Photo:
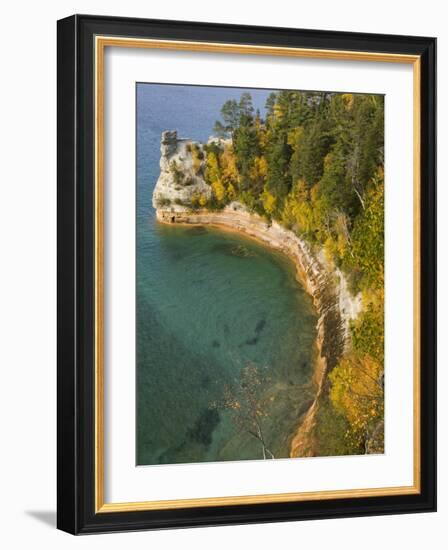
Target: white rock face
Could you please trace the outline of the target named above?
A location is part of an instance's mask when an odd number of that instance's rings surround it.
[[[221,146],[219,147],[223,147],[227,145],[232,145],[232,139],[230,138],[226,138],[214,136],[210,136],[207,143],[210,144],[215,144]]]
[[[347,339],[348,340],[350,333],[350,321],[354,320],[358,317],[362,310],[362,294],[352,295],[349,290],[347,280],[343,273],[339,269],[335,269],[336,274],[339,278],[338,293],[340,314],[344,322],[344,326],[346,331]]]
[[[176,131],[166,131],[162,133],[161,146],[160,175],[154,189],[152,201],[155,209],[170,212],[180,212],[190,208],[192,196],[205,196],[208,200],[211,195],[211,188],[204,180],[205,166],[205,152],[202,144],[188,139],[179,139]]]

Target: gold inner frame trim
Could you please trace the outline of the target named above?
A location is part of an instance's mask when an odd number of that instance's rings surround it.
[[[420,451],[421,437],[420,414],[421,401],[420,374],[421,369],[420,360],[420,250],[421,230],[420,207],[420,171],[421,159],[420,128],[421,106],[420,91],[421,85],[420,56],[414,55],[281,47],[185,41],[96,36],[94,45],[95,63],[95,299],[95,374],[95,513],[101,513],[155,510],[268,503],[295,502],[349,498],[419,494],[421,489],[421,462]],[[251,55],[280,56],[319,59],[413,64],[413,234],[414,239],[413,286],[414,308],[413,388],[413,440],[414,476],[413,485],[409,486],[303,492],[152,501],[107,503],[104,499],[104,56],[106,47],[143,48],[164,50]]]

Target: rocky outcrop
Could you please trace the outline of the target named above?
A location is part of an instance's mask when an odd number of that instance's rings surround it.
[[[191,205],[193,197],[203,197],[208,200],[211,194],[211,188],[204,180],[205,166],[205,154],[203,144],[189,139],[179,139],[176,131],[166,131],[162,133],[161,146],[160,174],[153,193],[153,206],[157,209],[169,209],[173,211],[181,211]]]
[[[177,130],[162,132],[161,145],[160,174],[154,190],[152,202],[155,209],[161,209],[176,212],[180,212],[191,207],[194,202],[198,203],[200,199],[207,202],[211,196],[211,187],[205,182],[206,157],[204,144],[185,138],[178,138]],[[211,136],[207,144],[214,144],[222,147],[230,141],[222,138]]]
[[[205,192],[204,186],[209,187],[197,173],[192,174],[186,143],[195,143],[188,140],[182,141],[177,139],[175,132],[164,132],[162,140],[161,174],[154,191],[153,204],[157,211],[157,219],[164,223],[178,223],[222,226],[256,238],[271,247],[282,252],[292,259],[296,266],[298,278],[312,298],[318,314],[314,379],[317,389],[314,401],[302,419],[297,431],[292,437],[290,449],[290,457],[307,456],[314,456],[316,447],[314,428],[317,414],[323,395],[327,388],[328,375],[350,345],[350,321],[356,318],[361,310],[361,296],[351,296],[344,274],[328,262],[322,252],[313,253],[309,245],[292,231],[287,229],[276,222],[269,222],[257,215],[249,212],[241,203],[234,202],[219,211],[201,210],[192,210],[187,201],[193,185],[198,192]],[[185,184],[178,182],[170,172],[172,160],[181,161],[181,156],[185,171],[184,178],[196,177],[185,192]]]

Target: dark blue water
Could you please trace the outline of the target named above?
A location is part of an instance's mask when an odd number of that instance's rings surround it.
[[[180,136],[203,141],[208,139],[223,103],[228,99],[240,98],[241,89],[140,84],[137,88],[137,461],[139,465],[262,458],[262,449],[258,441],[233,421],[231,412],[219,406],[226,386],[230,387],[238,381],[241,369],[249,363],[259,368],[266,378],[263,388],[263,431],[267,444],[277,458],[288,457],[289,442],[299,416],[311,399],[312,353],[316,319],[310,299],[296,281],[293,265],[283,257],[252,240],[219,229],[159,225],[151,204],[152,191],[159,175],[160,137],[162,131],[175,128]],[[262,112],[269,91],[251,90],[255,108]]]

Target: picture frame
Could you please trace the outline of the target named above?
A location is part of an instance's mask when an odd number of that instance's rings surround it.
[[[261,27],[77,15],[58,21],[58,381],[58,416],[57,527],[73,534],[347,517],[436,511],[436,103],[436,42],[434,38]],[[298,492],[290,491],[266,494],[159,500],[148,497],[140,502],[108,502],[105,498],[105,452],[104,351],[105,294],[103,284],[105,274],[104,251],[108,245],[104,227],[105,201],[108,193],[104,166],[106,110],[104,99],[106,76],[105,53],[108,48],[115,48],[249,56],[254,59],[264,55],[274,59],[291,58],[348,62],[373,62],[411,66],[413,77],[413,228],[414,233],[413,270],[413,371],[413,484],[398,486]]]

